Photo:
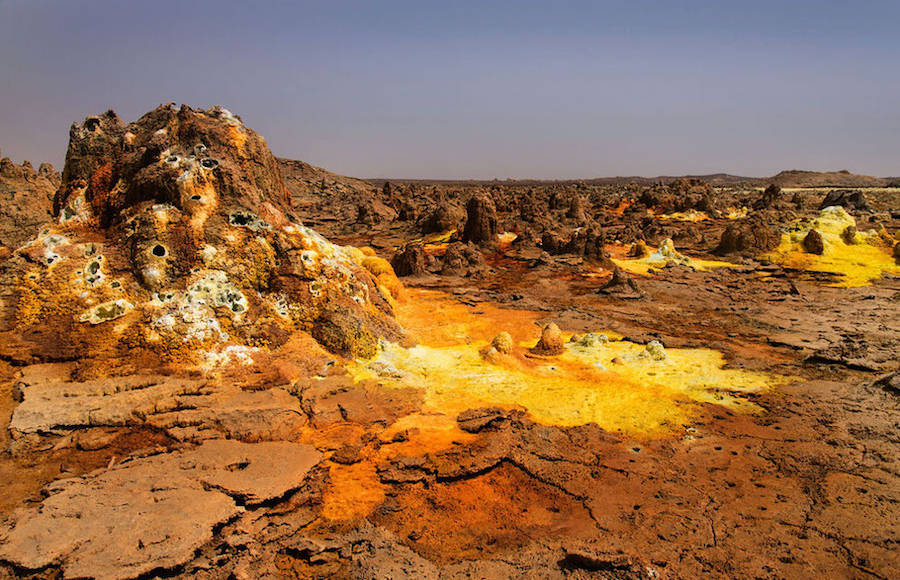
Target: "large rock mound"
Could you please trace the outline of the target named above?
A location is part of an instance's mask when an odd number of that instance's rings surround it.
[[[15,253],[0,269],[0,299],[3,305],[0,332],[1,355],[13,360],[69,360],[89,357],[120,358],[133,368],[177,360],[199,363],[228,346],[251,349],[280,346],[296,331],[308,332],[333,351],[352,356],[372,354],[379,337],[397,338],[401,331],[392,318],[391,295],[385,283],[392,273],[367,271],[368,257],[355,248],[335,246],[301,223],[296,217],[277,162],[261,137],[244,125],[240,119],[221,107],[204,110],[164,105],[148,113],[137,121],[126,125],[111,111],[72,126],[62,182],[53,204],[55,221]]]

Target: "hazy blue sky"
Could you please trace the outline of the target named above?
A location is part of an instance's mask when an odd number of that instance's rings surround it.
[[[766,176],[784,168],[843,169],[878,175],[900,175],[900,1],[632,0],[598,2],[556,1],[342,1],[300,2],[252,1],[0,0],[0,149],[15,160],[63,162],[70,123],[113,107],[127,122],[169,100],[205,107],[220,103],[243,117],[246,124],[266,137],[276,155],[301,159],[349,175],[435,178],[580,177],[615,175],[725,172]]]

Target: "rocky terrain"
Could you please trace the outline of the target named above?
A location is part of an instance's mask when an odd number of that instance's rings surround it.
[[[271,155],[263,139],[227,110],[167,105],[127,124],[111,111],[72,126],[63,176],[45,168],[36,174],[4,161],[4,186],[36,231],[19,232],[20,214],[3,214],[0,309],[0,482],[0,578],[100,578],[892,578],[897,567],[900,440],[897,436],[900,334],[900,207],[895,190],[816,179],[794,191],[794,182],[688,178],[622,182],[367,182]]]
[[[60,182],[60,177],[51,164],[43,163],[36,172],[30,162],[26,161],[19,167],[8,158],[1,158],[0,163],[0,254],[5,258],[16,248],[34,236],[39,225],[50,220],[51,214],[52,199]]]

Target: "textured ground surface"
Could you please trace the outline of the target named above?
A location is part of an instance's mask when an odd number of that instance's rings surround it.
[[[120,184],[110,183],[103,163],[81,168],[103,199],[78,202],[112,214],[105,225],[88,211],[83,222],[53,224],[71,241],[21,245],[3,265],[4,305],[0,368],[0,577],[97,578],[893,578],[898,565],[900,280],[893,255],[898,223],[895,192],[880,190],[838,198],[847,214],[819,213],[827,191],[784,192],[683,181],[665,185],[534,184],[368,184],[281,159],[279,176],[262,142],[227,111],[156,110],[128,145],[129,127],[108,116],[78,128],[114,132],[110,140],[93,133],[69,148],[76,167],[97,155],[117,159]],[[222,300],[195,286],[206,246],[214,246],[224,278],[207,281],[231,291]],[[79,314],[114,293],[117,280],[134,308],[98,322]],[[22,302],[25,270],[56,290],[43,303]],[[201,305],[205,330],[215,323],[222,332],[185,346]],[[96,273],[83,268],[85,243],[108,257]],[[157,302],[170,286],[187,301],[178,311]],[[154,146],[158,118],[166,119],[173,143]],[[142,178],[167,193],[166,220]],[[192,195],[213,196],[214,208],[197,216]],[[159,161],[130,155],[132,145],[160,149]],[[308,270],[309,251],[331,271]],[[821,229],[822,253],[804,239]],[[188,151],[201,134],[207,148],[198,156]],[[181,316],[170,336],[158,321]],[[135,218],[132,230],[117,220],[118,211]],[[163,283],[143,270],[162,265]],[[86,193],[67,180],[70,197]]]

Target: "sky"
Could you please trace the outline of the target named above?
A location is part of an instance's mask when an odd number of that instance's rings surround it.
[[[346,175],[375,178],[585,178],[598,176],[727,173],[764,177],[785,169],[840,170],[883,176],[900,175],[900,1],[764,0],[481,1],[458,0],[363,1],[185,0],[0,0],[0,151],[18,161],[63,163],[71,123],[112,108],[127,122],[170,100],[204,108],[220,104],[241,116],[246,125],[263,135],[276,155],[303,160]]]

